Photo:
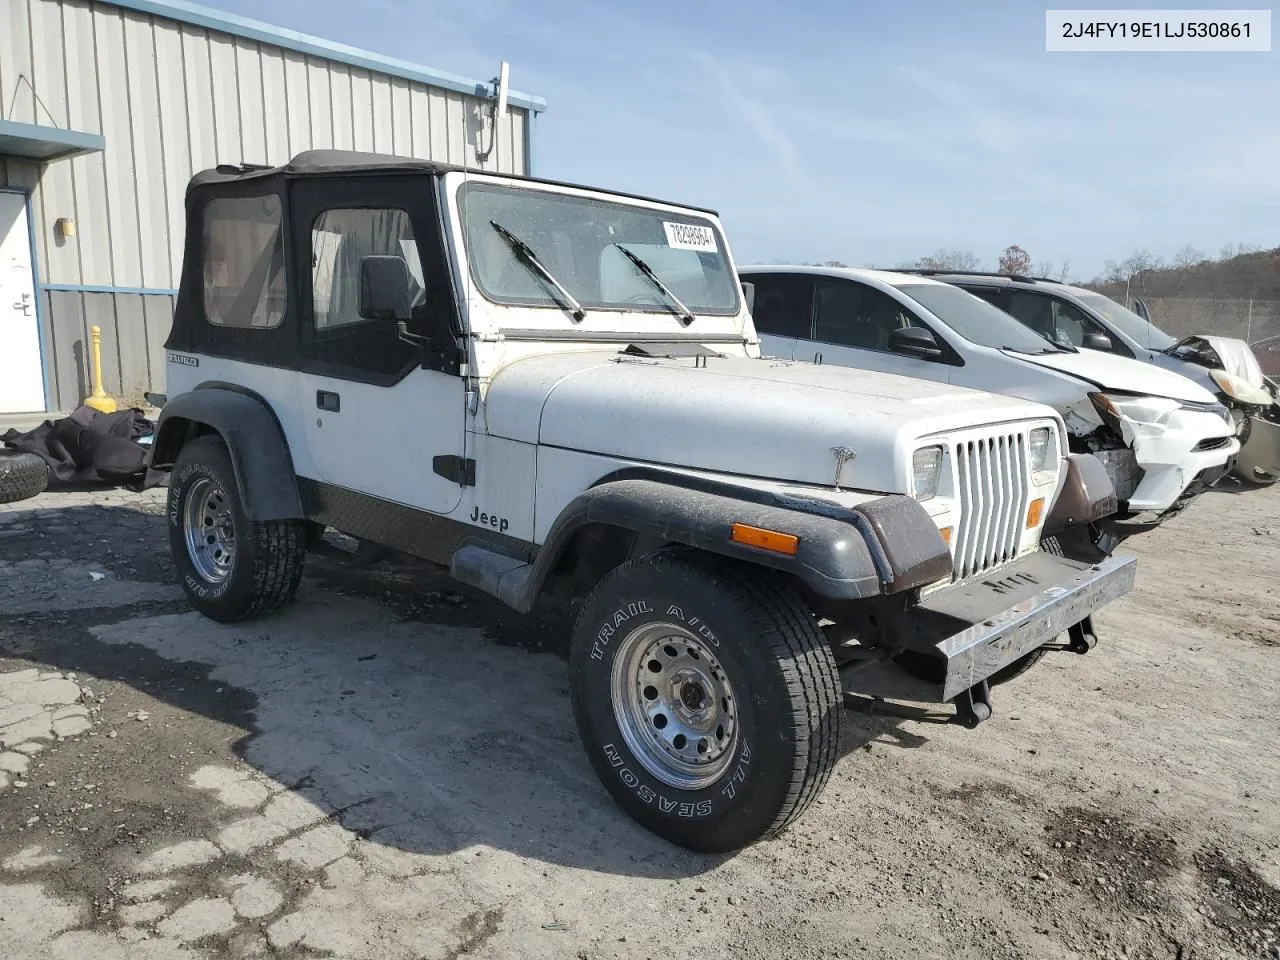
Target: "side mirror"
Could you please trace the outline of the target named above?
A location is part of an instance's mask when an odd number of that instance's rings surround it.
[[[1083,338],[1082,345],[1085,349],[1100,351],[1111,351],[1113,346],[1111,339],[1107,335],[1096,333],[1086,333]]]
[[[747,309],[749,313],[754,313],[754,308],[755,284],[750,281],[742,281],[741,285]]]
[[[888,348],[892,352],[923,359],[936,359],[942,357],[943,351],[933,333],[926,328],[913,326],[894,330],[889,335]]]
[[[369,320],[400,320],[408,317],[410,312],[411,278],[407,263],[400,256],[370,255],[362,258],[360,268],[359,316]]]

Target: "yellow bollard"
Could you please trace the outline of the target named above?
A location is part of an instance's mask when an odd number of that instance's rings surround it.
[[[92,393],[84,401],[84,405],[103,413],[113,413],[117,411],[117,402],[105,393],[102,382],[101,341],[101,332],[100,327],[95,325],[90,328],[92,349],[91,368],[93,387]]]

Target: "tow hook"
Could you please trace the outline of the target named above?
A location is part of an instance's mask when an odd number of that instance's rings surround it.
[[[984,680],[969,688],[955,699],[956,713],[951,721],[972,730],[992,716],[989,683]]]
[[[1067,649],[1071,652],[1082,655],[1087,654],[1097,645],[1097,637],[1094,631],[1091,617],[1087,617],[1080,622],[1069,627]]]

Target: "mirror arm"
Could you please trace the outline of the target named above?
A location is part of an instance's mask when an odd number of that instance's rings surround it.
[[[431,337],[419,335],[409,332],[407,321],[401,320],[396,323],[398,338],[407,343],[416,346],[430,348],[434,342]]]

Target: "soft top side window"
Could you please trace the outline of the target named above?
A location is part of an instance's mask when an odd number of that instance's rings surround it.
[[[330,208],[321,212],[312,226],[312,284],[313,322],[316,330],[327,330],[366,322],[359,314],[361,263],[365,256],[395,256],[405,261],[413,285],[411,307],[421,304],[426,292],[421,261],[409,214],[402,208]]]
[[[287,302],[282,203],[276,194],[258,196],[214,198],[205,205],[202,224],[203,272],[203,301],[206,319],[214,326],[267,329],[278,327],[284,316]]]

